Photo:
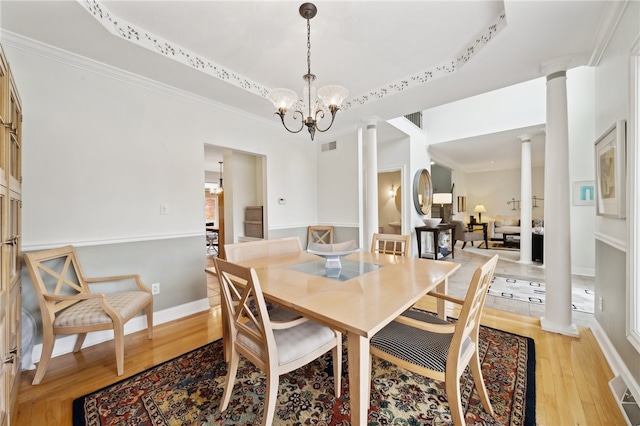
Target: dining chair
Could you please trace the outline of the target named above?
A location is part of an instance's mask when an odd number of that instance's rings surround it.
[[[43,340],[41,357],[32,384],[36,385],[40,383],[48,367],[57,335],[78,334],[73,352],[79,352],[88,332],[107,330],[113,330],[114,334],[117,370],[118,377],[124,373],[124,324],[143,310],[146,314],[148,338],[153,339],[153,297],[150,290],[144,285],[138,274],[93,278],[85,277],[76,251],[73,245],[35,252],[25,253],[25,259],[41,311]],[[128,285],[130,289],[109,293],[92,293],[89,284],[116,282],[120,285]]]
[[[222,289],[223,300],[229,313],[231,330],[230,335],[232,349],[220,411],[226,410],[232,395],[240,357],[243,356],[266,374],[266,390],[262,425],[272,425],[274,416],[278,390],[279,376],[306,365],[330,350],[333,352],[333,373],[336,399],[340,396],[341,386],[341,375],[342,337],[341,333],[319,324],[305,317],[298,317],[294,319],[283,318],[275,312],[285,312],[285,310],[268,311],[255,269],[246,267],[216,258],[215,263]]]
[[[410,252],[410,235],[384,234],[374,233],[372,239],[371,252],[376,253],[398,255],[408,257]]]
[[[218,244],[219,246],[218,239],[218,233],[217,231],[213,232],[207,231],[206,235],[207,253],[207,254],[211,254],[215,256],[219,255]]]
[[[329,244],[333,244],[333,226],[316,226],[308,226],[308,234],[307,245],[312,243]]]
[[[457,321],[449,322],[429,313],[412,309],[406,311],[378,332],[371,340],[371,357],[375,356],[413,372],[445,383],[445,389],[454,425],[465,425],[464,414],[461,401],[460,378],[468,365],[471,371],[474,383],[486,412],[493,416],[494,412],[484,383],[478,351],[478,339],[480,319],[487,292],[492,279],[499,255],[495,255],[476,270],[472,278],[465,299],[461,300],[441,293],[432,292],[428,294],[461,305],[460,313]]]

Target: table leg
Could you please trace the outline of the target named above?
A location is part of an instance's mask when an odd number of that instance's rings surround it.
[[[369,391],[369,381],[371,380],[370,365],[370,356],[369,339],[353,333],[348,333],[348,354],[350,397],[351,411],[351,424],[363,426],[367,425],[370,398]]]
[[[437,298],[437,313],[439,318],[446,320],[447,318],[447,303],[444,299]],[[444,294],[447,294],[448,282],[448,278],[444,278],[436,287],[437,292]]]

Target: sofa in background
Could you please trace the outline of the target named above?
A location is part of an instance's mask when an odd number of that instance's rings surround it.
[[[511,233],[520,233],[520,215],[496,215],[493,221],[489,221],[488,230],[488,236],[490,240],[503,240],[503,236],[504,232]],[[540,226],[544,225],[543,219],[535,218],[532,221],[532,228],[535,227],[536,220],[540,221]]]
[[[510,233],[511,232],[516,233],[520,232],[520,215],[496,215],[493,221],[489,221],[488,230],[488,236],[490,240],[502,240],[504,232]]]

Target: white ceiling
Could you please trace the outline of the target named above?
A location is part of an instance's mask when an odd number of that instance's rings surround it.
[[[311,22],[311,71],[318,76],[317,85],[338,84],[349,88],[350,94],[331,131],[315,136],[319,143],[356,129],[363,119],[374,117],[388,119],[540,77],[542,65],[562,59],[575,66],[588,64],[603,41],[600,35],[606,33],[610,5],[603,1],[328,1],[316,1],[318,14]],[[300,1],[73,1],[1,1],[3,29],[170,85],[254,115],[259,119],[274,122],[273,107],[265,97],[267,90],[277,87],[289,87],[301,95],[302,75],[306,73],[306,21],[297,14]],[[462,164],[464,151],[442,149],[442,155]],[[496,147],[476,153],[470,159],[476,159],[486,151],[496,153]],[[299,135],[282,135],[308,140],[304,131]],[[185,58],[204,65],[200,68],[190,65]],[[506,134],[496,139],[486,138],[495,144],[506,138]],[[434,77],[423,83],[429,72]]]

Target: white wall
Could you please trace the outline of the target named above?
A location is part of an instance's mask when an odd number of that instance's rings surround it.
[[[24,134],[24,180],[23,239],[25,248],[71,243],[78,244],[96,244],[123,239],[161,238],[202,233],[204,166],[202,147],[205,143],[266,155],[269,187],[278,189],[289,201],[285,209],[271,208],[270,225],[276,227],[288,226],[294,217],[297,222],[310,223],[315,217],[315,173],[314,146],[287,134],[278,124],[247,117],[241,113],[222,109],[213,103],[102,65],[13,38],[5,47],[19,85],[25,111]],[[160,215],[160,203],[168,204],[169,215]],[[268,208],[278,204],[269,199]]]
[[[545,80],[542,78],[508,87],[422,111],[424,127],[427,131],[429,144],[449,141],[531,126],[546,122]]]
[[[467,174],[467,210],[465,216],[466,220],[472,214],[478,219],[478,214],[473,212],[474,206],[482,203],[486,208],[487,212],[482,214],[482,221],[487,222],[494,219],[496,215],[520,215],[520,210],[516,204],[516,211],[513,204],[506,204],[513,198],[520,201],[521,185],[521,174],[520,169],[511,169],[513,170],[493,171]],[[544,167],[532,167],[532,195],[542,198],[544,187]],[[544,217],[544,201],[538,201],[538,208],[532,208],[532,218]]]
[[[336,149],[322,152],[322,144],[316,144],[317,166],[317,219],[315,224],[332,225],[338,227],[359,227],[359,202],[360,184],[358,159],[359,153],[357,134],[353,133],[348,135],[341,136],[336,139]],[[315,207],[316,200],[313,201]]]

